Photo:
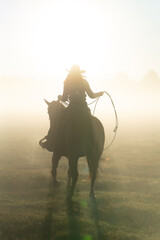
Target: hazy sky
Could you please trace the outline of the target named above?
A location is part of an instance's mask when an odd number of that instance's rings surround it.
[[[160,49],[159,45],[160,41],[160,0],[154,0],[82,0],[78,1],[72,0],[9,0],[0,0],[0,75],[36,78],[41,78],[57,76],[60,77],[66,75],[65,69],[70,68],[73,63],[77,63],[83,68],[85,68],[90,76],[106,78],[111,78],[116,72],[123,71],[127,73],[131,79],[139,80],[148,70],[153,69],[160,74]]]

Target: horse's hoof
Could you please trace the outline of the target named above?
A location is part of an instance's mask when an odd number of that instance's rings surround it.
[[[72,197],[71,196],[67,194],[66,199],[67,203],[71,203],[72,201]]]
[[[55,188],[59,188],[61,184],[60,182],[56,180],[56,181],[53,182],[53,187]]]
[[[89,200],[90,205],[94,205],[98,202],[97,201],[95,197],[96,196],[91,196],[90,195]]]
[[[73,192],[72,194],[69,190],[69,192],[67,192],[67,199],[70,200],[71,200],[73,196]]]

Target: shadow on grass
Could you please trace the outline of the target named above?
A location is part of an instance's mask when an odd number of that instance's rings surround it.
[[[82,240],[81,233],[81,225],[79,220],[80,214],[80,206],[79,202],[70,200],[71,199],[67,199],[66,201],[67,209],[67,214],[69,226],[69,234],[68,239],[73,240]]]
[[[97,233],[97,239],[103,240],[107,240],[108,238],[107,239],[106,235],[104,235],[102,231],[99,223],[100,221],[100,212],[97,205],[96,201],[92,202],[90,202],[91,220],[92,219],[93,219],[95,224],[95,228]]]
[[[48,201],[46,210],[46,214],[41,231],[41,240],[50,240],[54,239],[59,240],[82,240],[81,234],[80,217],[80,204],[78,201],[74,201],[67,199],[63,201],[61,194],[59,190],[55,190],[52,188],[52,184],[50,184],[49,188],[49,192],[47,196]]]
[[[53,235],[52,227],[53,213],[54,206],[53,206],[52,202],[49,201],[48,203],[46,216],[44,222],[42,229],[42,233],[41,238],[42,240],[46,239],[44,240],[51,240]],[[47,199],[52,200],[55,194],[55,193],[52,188],[52,183],[50,183],[49,188],[50,190],[48,194]]]

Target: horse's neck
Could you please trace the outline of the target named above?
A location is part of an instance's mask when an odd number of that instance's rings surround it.
[[[62,111],[58,112],[54,117],[53,115],[50,119],[50,125],[51,127],[56,129],[60,124],[60,123],[62,119]]]

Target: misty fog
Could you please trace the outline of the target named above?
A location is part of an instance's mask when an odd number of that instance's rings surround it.
[[[49,126],[49,120],[47,110],[47,106],[43,99],[46,98],[50,101],[52,100],[56,100],[57,96],[62,93],[63,84],[61,81],[61,89],[60,86],[60,81],[56,86],[56,82],[51,82],[51,80],[47,86],[47,82],[32,80],[34,79],[19,79],[7,77],[1,77],[0,102],[1,112],[0,116],[1,120],[1,138],[5,140],[5,135],[15,136],[19,134],[22,136],[28,136],[36,140],[47,133]],[[106,86],[103,86],[104,90],[108,92],[111,96],[115,105],[119,121],[119,127],[117,137],[114,144],[118,141],[122,141],[122,136],[130,137],[133,135],[138,138],[148,134],[152,136],[159,136],[160,126],[159,122],[160,118],[160,108],[159,104],[160,100],[160,79],[156,72],[150,71],[138,82],[129,80],[128,76],[124,73],[116,74],[114,78],[110,81],[106,81]],[[95,110],[95,114],[102,122],[105,128],[106,135],[106,139],[109,143],[113,136],[113,132],[115,121],[114,111],[110,100],[107,95],[104,94],[99,100]],[[88,107],[90,107],[92,112],[96,103],[94,103]],[[87,98],[87,102],[91,103],[92,99]],[[47,94],[47,88],[48,90],[48,97]],[[52,96],[52,91],[53,93],[53,99]]]

